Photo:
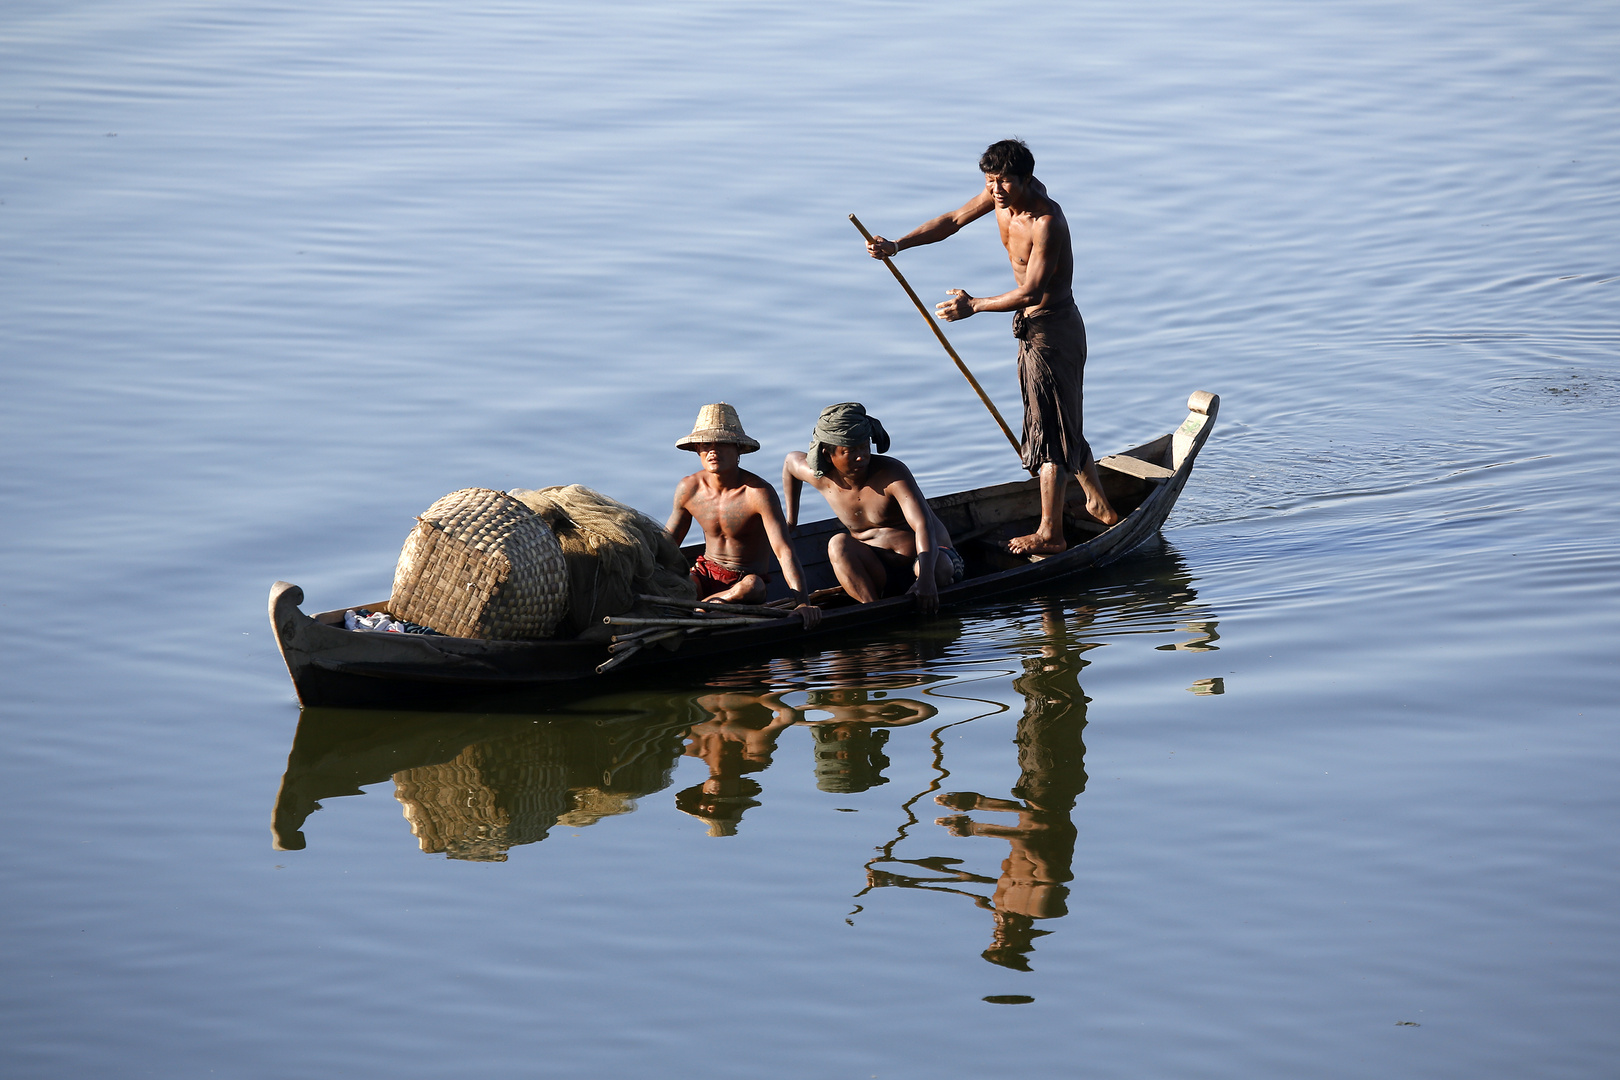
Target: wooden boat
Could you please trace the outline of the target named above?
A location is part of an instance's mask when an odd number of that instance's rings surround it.
[[[848,600],[823,602],[824,616],[817,630],[807,633],[797,617],[703,631],[680,639],[675,648],[648,647],[604,676],[596,671],[610,656],[607,643],[562,639],[507,641],[344,630],[344,608],[308,616],[298,608],[305,598],[298,586],[278,580],[269,595],[269,616],[299,698],[304,705],[363,707],[451,701],[497,690],[586,681],[593,685],[620,675],[711,661],[733,654],[791,649],[808,639],[842,635],[915,613],[912,597],[899,596],[863,605]],[[939,591],[942,608],[1029,589],[1120,559],[1158,532],[1169,515],[1213,426],[1219,402],[1218,396],[1202,391],[1190,395],[1186,420],[1172,432],[1097,462],[1111,503],[1126,516],[1107,529],[1085,515],[1078,484],[1071,484],[1065,526],[1070,548],[1054,556],[1014,556],[1005,551],[1004,539],[1033,531],[1039,515],[1039,481],[1033,478],[929,499],[967,565],[966,579]],[[828,538],[843,528],[835,518],[800,526],[793,541],[811,589],[829,589],[837,585],[826,554]],[[355,606],[386,611],[386,601]],[[690,556],[703,550],[699,543],[686,549]]]

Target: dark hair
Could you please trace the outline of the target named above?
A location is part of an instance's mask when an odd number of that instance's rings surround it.
[[[1034,166],[1033,154],[1021,139],[1008,139],[994,143],[988,147],[979,160],[978,164],[981,172],[987,175],[1015,175],[1028,180],[1033,174]]]

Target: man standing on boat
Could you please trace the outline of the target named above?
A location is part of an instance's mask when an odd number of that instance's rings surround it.
[[[904,249],[942,241],[994,209],[1002,241],[1012,265],[1016,288],[997,296],[978,299],[959,289],[947,290],[952,298],[937,305],[936,316],[949,323],[983,312],[1013,311],[1013,333],[1019,341],[1018,363],[1024,410],[1021,456],[1024,467],[1040,477],[1041,519],[1037,532],[1008,541],[1009,550],[1017,554],[1050,554],[1066,550],[1062,519],[1069,475],[1076,474],[1084,491],[1088,513],[1107,526],[1120,520],[1105,496],[1092,452],[1082,433],[1082,376],[1087,352],[1085,330],[1072,293],[1074,262],[1069,229],[1061,209],[1033,175],[1034,157],[1022,140],[1003,140],[988,147],[979,162],[986,188],[957,210],[935,217],[894,242],[877,235],[866,247],[873,258],[892,257]]]

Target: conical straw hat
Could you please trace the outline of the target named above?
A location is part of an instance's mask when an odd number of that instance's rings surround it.
[[[736,411],[730,404],[716,403],[703,406],[699,413],[692,432],[674,445],[680,450],[694,450],[699,443],[730,443],[738,445],[743,453],[757,451],[761,444],[747,436],[743,429]]]

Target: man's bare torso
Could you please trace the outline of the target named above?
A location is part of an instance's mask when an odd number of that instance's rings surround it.
[[[801,714],[789,708],[774,695],[719,694],[703,696],[697,700],[697,705],[712,712],[712,719],[692,726],[685,755],[702,758],[716,770],[730,759],[739,758],[753,767],[743,767],[740,772],[756,771],[769,764],[780,730],[797,720]]]
[[[830,476],[816,478],[813,483],[854,538],[866,544],[910,558],[916,555],[916,538],[891,487],[905,482],[909,475],[897,460],[881,455],[874,455],[862,483],[844,487]],[[943,525],[930,509],[930,526],[935,547],[950,546],[951,540]]]
[[[706,472],[694,473],[681,481],[681,503],[704,532],[706,556],[733,570],[764,572],[769,564],[770,541],[765,529],[762,515],[771,511],[765,493],[769,487],[762,478],[745,470],[739,470],[740,483],[734,488],[723,487]]]
[[[1037,218],[1047,218],[1048,238],[1046,257],[1049,268],[1045,290],[1037,302],[1024,308],[1025,313],[1059,309],[1073,303],[1072,285],[1074,269],[1073,250],[1068,226],[1060,206],[1048,196],[1037,195],[1031,208],[1023,213],[999,207],[995,212],[1001,241],[1007,251],[1016,282],[1023,286],[1033,243],[1032,230]]]

